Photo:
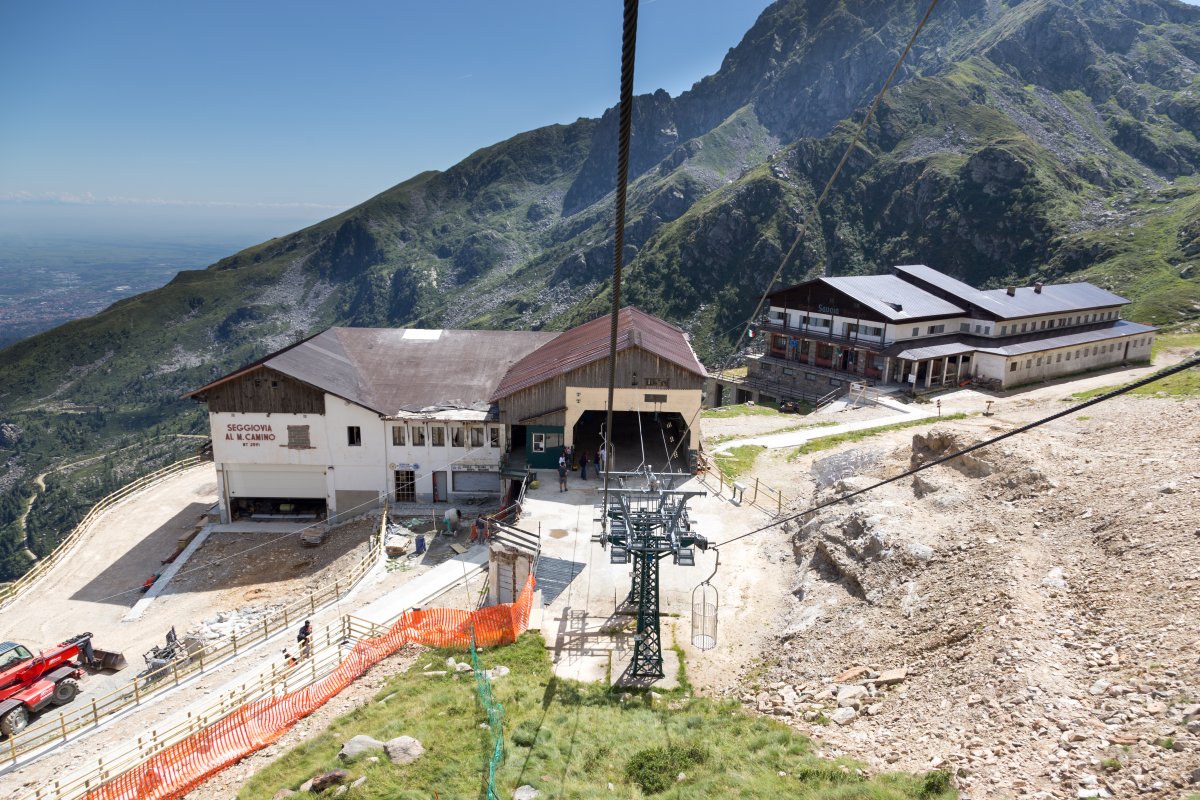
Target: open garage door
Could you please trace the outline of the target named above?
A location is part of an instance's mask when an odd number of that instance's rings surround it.
[[[226,483],[231,498],[256,498],[325,499],[327,495],[326,478],[323,469],[282,469],[260,470],[232,469],[226,467]]]
[[[692,437],[681,415],[674,412],[661,413],[647,412],[614,412],[613,417],[614,434],[611,441],[616,460],[609,467],[621,471],[636,470],[648,464],[655,470],[661,472],[687,472],[687,454]],[[577,453],[587,452],[594,453],[599,448],[606,415],[603,411],[588,411],[582,415],[574,430],[574,440]]]

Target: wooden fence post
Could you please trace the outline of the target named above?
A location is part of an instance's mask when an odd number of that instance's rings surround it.
[[[759,490],[759,485],[760,479],[756,477],[755,480],[754,490],[754,494],[752,498],[752,503],[756,502]]]

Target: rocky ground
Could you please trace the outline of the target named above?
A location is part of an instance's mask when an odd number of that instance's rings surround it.
[[[966,797],[1181,797],[1200,790],[1200,471],[1200,400],[1130,397],[1104,403],[979,452],[975,458],[939,466],[787,525],[796,563],[793,606],[765,655],[724,691],[823,740],[828,751],[861,759],[875,769],[949,769]],[[824,500],[1061,408],[1041,402],[1001,406],[1000,414],[881,434],[852,446],[856,476],[830,482],[830,459],[847,459],[844,451],[796,459],[770,458],[771,480],[816,487],[813,500]]]

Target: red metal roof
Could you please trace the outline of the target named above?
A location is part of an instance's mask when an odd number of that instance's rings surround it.
[[[492,402],[588,364],[609,357],[611,315],[606,315],[564,332],[549,342],[523,358],[510,368],[491,398]],[[634,307],[620,309],[618,316],[617,353],[632,347],[638,347],[668,360],[683,369],[703,377],[707,374],[681,329]]]

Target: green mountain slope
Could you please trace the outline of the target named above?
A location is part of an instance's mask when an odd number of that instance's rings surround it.
[[[924,262],[979,285],[1087,278],[1132,298],[1134,318],[1165,324],[1200,314],[1200,276],[1189,260],[1200,255],[1200,208],[1194,175],[1200,162],[1200,10],[1171,0],[943,0],[821,210],[813,212],[816,198],[924,9],[880,0],[781,0],[768,8],[716,72],[674,99],[662,92],[636,98],[626,260],[628,301],[686,326],[702,358],[712,361],[725,354],[797,233],[805,238],[782,275],[788,283],[816,273],[870,273],[903,262]],[[165,454],[189,446],[174,434],[205,432],[199,409],[178,397],[188,389],[331,324],[559,329],[605,311],[612,260],[612,191],[615,172],[615,112],[535,130],[479,151],[445,172],[425,172],[329,220],[227,257],[206,270],[182,273],[169,285],[0,351],[6,381],[0,387],[0,491],[0,578],[24,569],[24,537],[15,525],[33,476],[48,466],[153,438]],[[53,543],[60,527],[117,474],[87,477],[55,472],[66,512],[31,514],[34,550]],[[122,457],[112,470],[141,469]]]

